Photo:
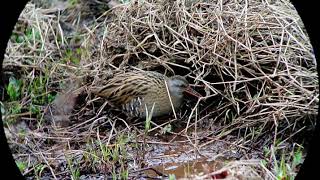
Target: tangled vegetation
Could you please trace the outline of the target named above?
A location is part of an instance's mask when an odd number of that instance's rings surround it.
[[[67,178],[78,179],[95,178],[136,179],[165,177],[169,179],[182,177],[205,178],[224,178],[230,176],[236,178],[285,179],[294,177],[305,155],[308,139],[307,133],[312,132],[318,111],[319,93],[316,62],[311,45],[299,15],[288,0],[275,1],[267,0],[256,1],[186,0],[173,1],[165,0],[154,0],[122,2],[108,1],[61,1],[57,0],[44,5],[42,1],[31,1],[21,14],[8,45],[4,63],[4,92],[2,98],[1,107],[7,138],[18,166],[26,178]],[[177,116],[169,116],[157,119],[129,119],[100,98],[93,96],[90,91],[91,87],[101,84],[116,72],[132,71],[132,69],[153,70],[170,76],[176,74],[185,75],[194,88],[204,96],[198,99],[188,98]],[[184,166],[183,172],[168,170],[170,166]],[[185,170],[185,161],[194,165],[191,167],[201,172]],[[196,167],[193,162],[202,162]]]

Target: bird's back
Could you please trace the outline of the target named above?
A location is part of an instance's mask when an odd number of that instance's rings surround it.
[[[94,93],[97,95],[106,98],[110,102],[128,112],[133,116],[145,117],[145,107],[147,107],[149,112],[154,102],[155,104],[153,115],[155,116],[162,115],[169,112],[171,108],[165,84],[167,77],[159,73],[150,71],[135,71],[119,74],[121,73],[115,74],[113,78],[107,80],[106,85],[101,88]]]

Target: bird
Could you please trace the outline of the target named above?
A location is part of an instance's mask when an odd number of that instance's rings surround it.
[[[189,83],[184,76],[176,75],[169,77],[154,71],[133,71],[122,73],[117,73],[111,78],[107,80],[103,86],[94,88],[92,92],[96,95],[103,98],[127,114],[128,116],[133,117],[145,118],[148,116],[157,117],[167,115],[172,113],[174,107],[175,112],[179,109],[184,99],[184,94],[185,92],[198,97],[202,96],[190,87]]]

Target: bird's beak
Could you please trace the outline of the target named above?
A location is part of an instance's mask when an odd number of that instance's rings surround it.
[[[197,98],[204,97],[202,95],[193,89],[189,86],[185,89],[185,92],[194,96],[199,97]]]

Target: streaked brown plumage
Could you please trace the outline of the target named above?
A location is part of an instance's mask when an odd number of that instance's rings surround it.
[[[151,117],[163,116],[172,112],[172,108],[165,83],[166,80],[172,103],[176,111],[180,106],[183,100],[183,93],[189,89],[189,83],[184,77],[176,75],[177,76],[167,77],[159,73],[151,71],[135,71],[119,74],[115,74],[113,78],[107,80],[106,85],[93,91],[93,93],[99,96],[104,98],[117,107],[128,113],[131,116],[146,118],[146,106],[149,113],[151,110],[154,103],[154,109]]]

